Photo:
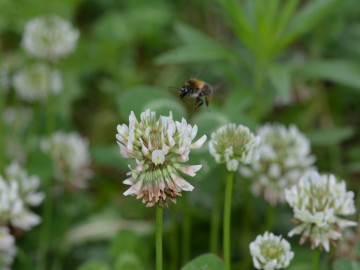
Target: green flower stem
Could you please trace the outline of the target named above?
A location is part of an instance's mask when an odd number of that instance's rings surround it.
[[[161,206],[157,205],[156,208],[156,270],[162,270],[163,268],[163,260],[162,241],[163,221],[163,209]]]
[[[46,264],[46,260],[49,244],[51,241],[52,214],[54,205],[54,196],[52,186],[53,188],[53,176],[46,182],[46,198],[44,203],[43,226],[40,239],[39,264],[37,270],[43,270],[47,269]],[[55,116],[54,99],[50,94],[48,102],[47,107],[46,131],[48,136],[51,136],[55,129],[55,120],[56,114]]]
[[[231,268],[231,262],[230,258],[231,252],[230,233],[231,217],[231,209],[232,195],[233,177],[233,173],[231,172],[227,172],[226,181],[224,209],[223,228],[223,250],[224,254],[225,270],[230,270]]]
[[[315,248],[313,251],[313,268],[311,269],[315,270],[319,270],[320,268],[319,269],[320,257],[320,250],[319,248]]]
[[[272,231],[274,224],[274,222],[276,214],[276,210],[275,206],[268,204],[267,208],[266,225],[266,230],[270,232]]]
[[[191,225],[191,217],[187,200],[187,196],[184,196],[183,201],[183,214],[182,233],[182,265],[186,264],[189,260],[190,256],[190,245]]]
[[[221,205],[220,194],[221,193],[217,192],[211,217],[210,240],[210,252],[216,254],[217,254],[219,250],[219,233],[220,229],[221,211]]]
[[[4,93],[2,88],[0,88],[0,150],[1,148],[0,155],[0,171],[2,171],[4,169],[5,165],[5,153],[4,149],[5,143],[4,144],[5,136],[4,132],[5,128],[4,123],[3,114],[5,103],[5,93]]]
[[[52,212],[53,208],[54,200],[52,192],[52,186],[48,184],[47,186],[46,197],[44,204],[43,225],[43,226],[40,237],[39,263],[37,269],[40,270],[44,270],[48,269],[46,266],[46,257],[49,245],[50,239],[51,241],[51,236],[50,231],[51,233],[52,219]],[[49,181],[49,183],[51,182],[53,181]]]

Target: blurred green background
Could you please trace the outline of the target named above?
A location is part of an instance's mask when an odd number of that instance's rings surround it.
[[[76,130],[89,139],[94,175],[87,190],[56,199],[48,259],[49,269],[153,269],[154,261],[153,208],[146,208],[139,200],[122,196],[126,187],[121,183],[127,171],[127,160],[121,159],[115,137],[117,124],[127,123],[130,110],[137,115],[148,107],[167,116],[170,109],[177,120],[183,117],[199,127],[199,135],[209,134],[222,124],[233,122],[249,126],[252,130],[266,122],[294,123],[309,137],[320,170],[333,173],[347,180],[348,188],[358,192],[360,184],[360,137],[360,6],[358,0],[201,0],[197,1],[183,0],[131,0],[51,0],[0,0],[0,64],[18,59],[13,70],[34,61],[26,56],[20,45],[25,23],[35,16],[57,14],[69,20],[82,32],[75,52],[58,63],[64,82],[64,90],[56,99],[56,129],[68,131]],[[209,251],[209,223],[216,193],[223,191],[219,167],[204,148],[192,154],[192,164],[202,163],[205,167],[192,182],[196,189],[165,211],[165,238],[164,243],[165,269],[178,269],[190,259]],[[241,240],[245,232],[250,240],[263,231],[262,224],[267,206],[261,199],[251,200],[253,212],[244,209],[242,202],[249,186],[238,175],[234,191],[232,237],[234,269],[243,269],[242,262],[250,257]],[[180,100],[176,88],[193,75],[215,86],[214,94],[208,110],[205,106],[194,112],[194,100]],[[39,234],[42,229],[40,225],[17,239],[18,253],[13,269],[34,269]],[[31,173],[38,174],[45,183],[51,176],[51,162],[47,156],[30,147],[25,166]],[[35,109],[31,125],[37,126],[34,136],[45,136],[46,130],[42,120],[47,116],[40,105],[25,104],[11,91],[5,96],[4,105],[24,104]],[[291,213],[284,205],[278,209],[274,231],[285,235],[292,228]],[[308,269],[309,246],[297,247],[297,239],[292,239],[296,255],[289,269]],[[183,213],[184,203],[191,218],[191,238],[190,249],[182,250]],[[323,258],[324,269],[330,269],[338,253],[333,253]],[[250,219],[252,231],[244,232],[242,226],[244,219]],[[63,214],[71,217],[65,225],[60,221]],[[31,136],[27,133],[17,135],[25,141]],[[339,266],[333,269],[358,269]],[[37,211],[41,216],[42,210],[40,206]]]

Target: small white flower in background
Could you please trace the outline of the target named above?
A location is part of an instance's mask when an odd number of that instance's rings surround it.
[[[302,234],[300,242],[301,244],[310,239],[312,248],[324,248],[328,253],[330,249],[330,243],[334,243],[343,237],[341,231],[345,228],[351,226],[356,226],[357,222],[347,220],[342,217],[354,214],[356,211],[354,204],[354,193],[351,191],[347,192],[345,181],[337,182],[334,175],[320,175],[317,171],[313,171],[300,179],[299,183],[290,189],[285,190],[285,198],[289,205],[293,208],[295,221],[297,225],[294,229],[289,232],[289,237],[298,234]]]
[[[291,251],[291,247],[288,241],[279,236],[274,235],[273,233],[266,232],[262,235],[258,235],[254,241],[250,245],[250,251],[253,261],[254,267],[257,269],[271,270],[278,269],[282,269],[288,267],[290,263],[294,256],[294,252]]]
[[[28,127],[32,117],[33,113],[32,109],[31,108],[22,106],[18,107],[6,107],[3,113],[3,119],[6,124],[10,127],[11,131],[19,134],[20,133],[24,132],[27,127]]]
[[[54,61],[66,56],[74,51],[79,35],[79,31],[72,26],[68,21],[58,16],[45,16],[43,17],[37,17],[31,20],[26,24],[24,33],[23,35],[22,44],[27,53],[34,57]]]
[[[241,164],[248,164],[255,161],[257,158],[257,147],[259,143],[259,137],[256,137],[247,127],[240,125],[236,126],[235,124],[228,124],[221,127],[216,131],[211,134],[211,139],[209,143],[209,148],[211,155],[215,158],[216,162],[221,163],[226,163],[227,169],[230,171],[236,171]]]
[[[21,198],[26,205],[33,206],[38,206],[43,200],[45,196],[44,192],[39,192],[38,190],[40,186],[40,180],[38,176],[33,175],[29,176],[26,171],[21,168],[17,162],[14,162],[5,168],[5,178],[12,181],[15,180],[18,184],[18,190]]]
[[[0,269],[11,269],[6,267],[10,267],[13,261],[16,254],[15,241],[14,237],[10,234],[9,229],[6,227],[0,226]]]
[[[30,67],[19,71],[14,75],[13,80],[14,88],[17,93],[23,100],[31,102],[34,101],[47,101],[50,95],[58,94],[63,89],[62,81],[60,73],[56,70],[52,69],[44,63],[37,63]]]
[[[1,55],[0,74],[0,91],[4,91],[5,94],[8,93],[12,85],[11,79],[14,72],[16,70],[21,66],[23,65],[22,60],[17,54],[10,53],[6,53]]]
[[[240,168],[240,173],[244,176],[252,180],[252,184],[251,188],[254,195],[263,197],[268,202],[273,205],[285,202],[284,193],[284,189],[288,188],[297,183],[302,176],[312,170],[315,159],[310,153],[310,144],[307,138],[300,132],[296,126],[292,125],[287,128],[280,124],[267,124],[259,128],[258,135],[261,140],[258,150],[259,158],[248,166],[244,166]]]
[[[19,184],[16,180],[12,179],[8,179],[4,180],[0,175],[0,224],[7,224],[9,223],[13,226],[22,230],[28,230],[37,225],[41,222],[41,218],[29,210],[26,203],[21,197],[19,189]]]
[[[118,133],[116,136],[122,157],[136,160],[137,165],[134,170],[129,166],[131,171],[127,174],[131,176],[122,183],[132,186],[123,195],[135,195],[137,199],[142,198],[143,202],[149,207],[159,204],[161,206],[168,206],[168,199],[176,203],[176,196],[181,196],[181,191],[192,191],[194,187],[182,178],[181,174],[189,175],[193,177],[201,169],[202,165],[182,165],[180,164],[189,160],[190,149],[199,149],[207,139],[205,135],[193,143],[197,132],[197,126],[188,124],[184,118],[179,122],[173,120],[171,111],[169,117],[161,116],[156,119],[156,112],[147,110],[140,115],[140,123],[132,111],[129,117],[129,125],[124,124],[116,126]]]
[[[66,133],[58,131],[54,133],[48,138],[42,141],[41,146],[44,152],[49,153],[53,161],[55,173],[55,178],[66,187],[82,188],[86,188],[88,179],[92,176],[92,172],[90,168],[90,156],[88,146],[89,144],[87,140],[75,132]]]

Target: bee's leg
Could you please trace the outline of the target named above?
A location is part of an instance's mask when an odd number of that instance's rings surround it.
[[[203,106],[204,100],[204,98],[202,96],[198,96],[196,99],[195,108],[196,111],[198,107],[199,108],[202,104]]]

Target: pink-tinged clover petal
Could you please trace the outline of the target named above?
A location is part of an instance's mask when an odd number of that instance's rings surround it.
[[[191,145],[192,150],[193,149],[197,149],[201,147],[205,142],[207,138],[206,134],[205,136],[204,134],[203,136]]]
[[[181,172],[190,176],[193,177],[197,174],[195,173],[198,172],[202,167],[202,165],[191,165],[189,166],[184,166],[180,168]]]

